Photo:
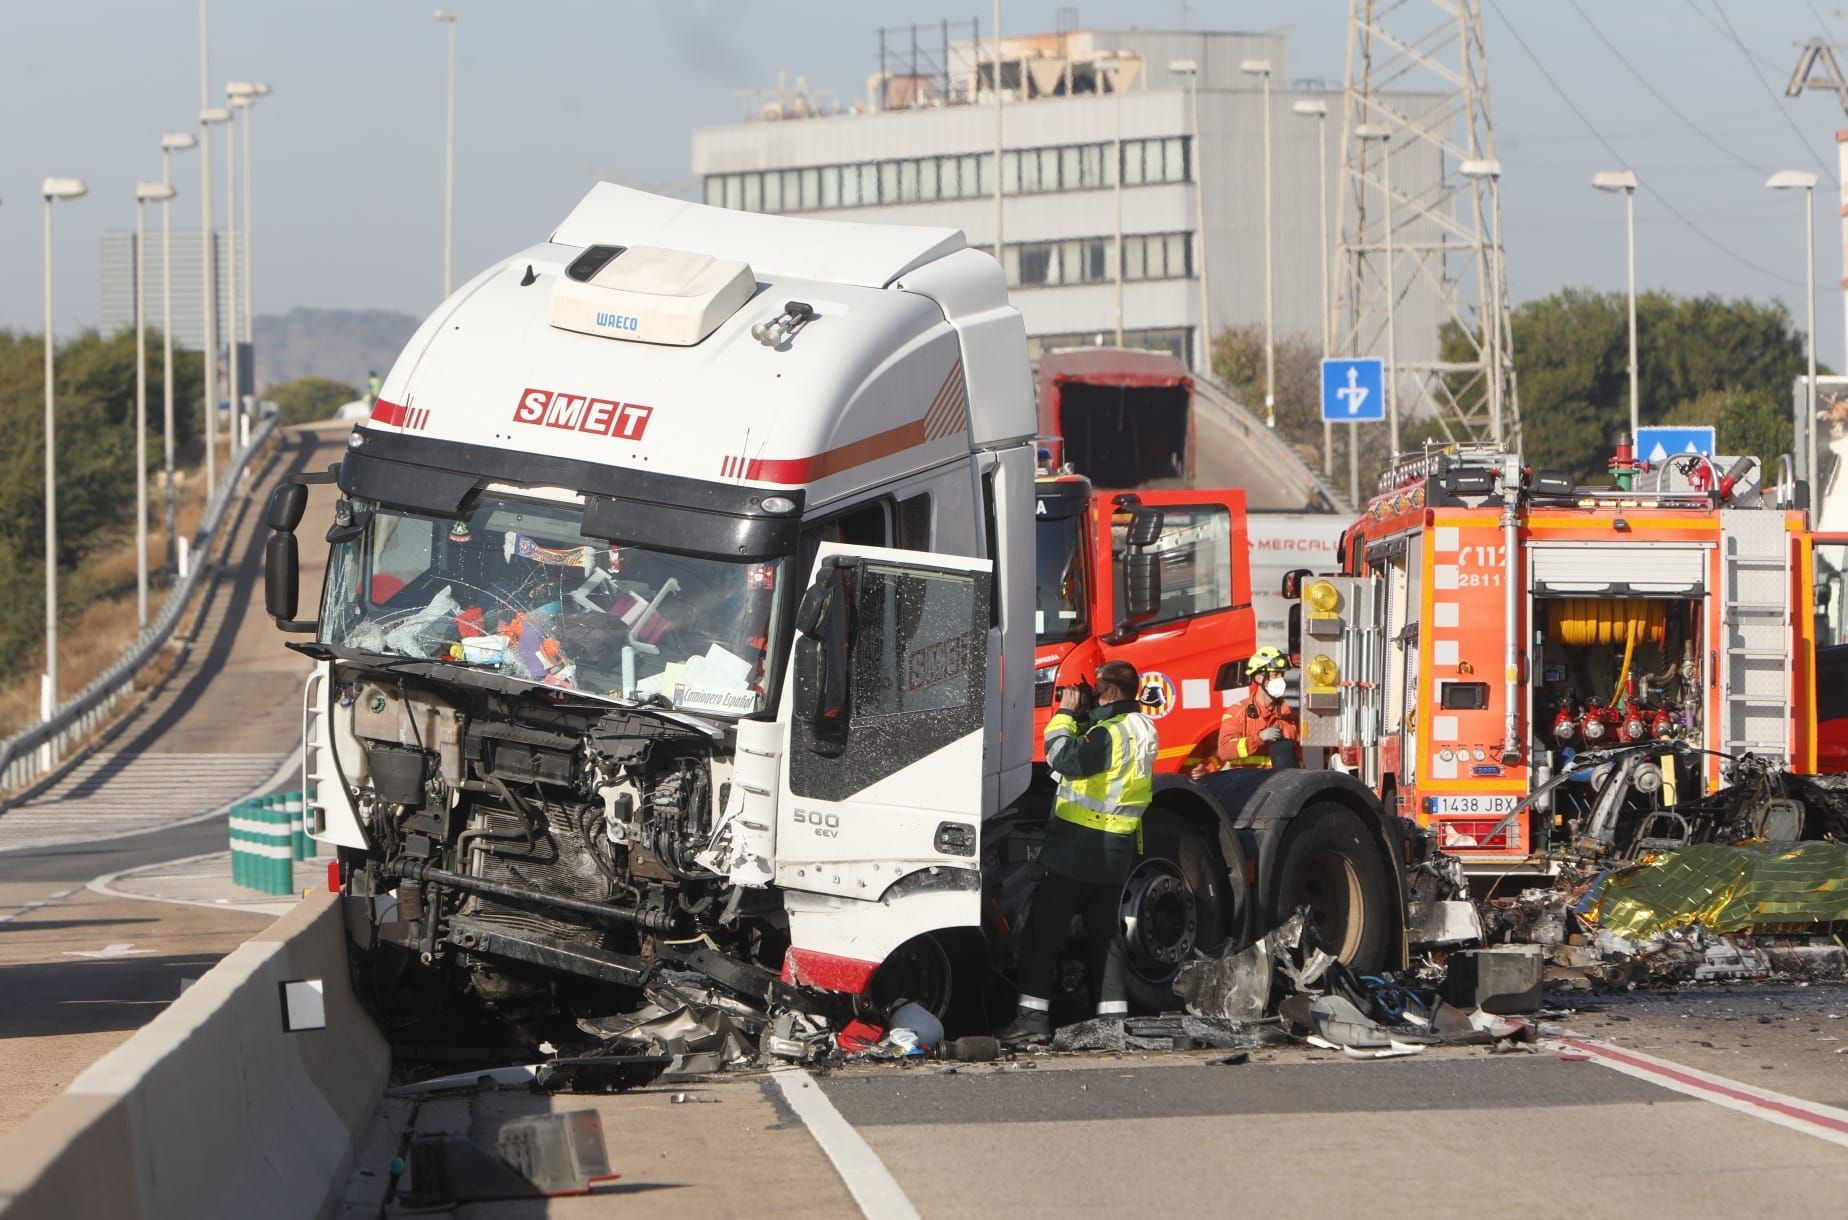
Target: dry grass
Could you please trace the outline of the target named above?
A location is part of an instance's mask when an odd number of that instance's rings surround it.
[[[79,611],[60,615],[60,688],[67,700],[112,665],[137,636],[136,553],[131,522],[125,543],[90,553],[84,569],[84,583],[97,593]],[[42,657],[31,658],[25,677],[0,686],[0,738],[12,735],[38,721]],[[151,485],[149,556],[151,568],[149,616],[157,614],[167,592],[168,582],[159,571],[167,552],[161,493]],[[197,529],[205,508],[203,481],[197,470],[188,470],[179,490],[176,509],[176,533],[189,538]],[[144,684],[156,679],[169,661],[161,661],[144,676]]]

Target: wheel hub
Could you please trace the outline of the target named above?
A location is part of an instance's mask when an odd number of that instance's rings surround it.
[[[1145,976],[1166,977],[1190,954],[1196,942],[1199,916],[1195,897],[1183,881],[1160,862],[1150,861],[1140,866],[1125,885],[1121,909],[1130,964]]]

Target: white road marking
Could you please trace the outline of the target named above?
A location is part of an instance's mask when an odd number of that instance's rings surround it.
[[[1848,1148],[1848,1111],[1761,1088],[1640,1052],[1570,1035],[1560,1041],[1589,1056],[1596,1064],[1673,1091],[1721,1106]]]
[[[814,1077],[799,1067],[774,1068],[769,1074],[792,1109],[836,1169],[864,1216],[878,1220],[916,1218],[920,1215],[894,1177],[861,1136],[833,1106]]]
[[[137,955],[152,954],[155,950],[135,949],[132,943],[114,943],[98,951],[65,951],[62,955],[96,959],[111,959]]]

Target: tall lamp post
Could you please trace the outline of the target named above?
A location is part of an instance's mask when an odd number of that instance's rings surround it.
[[[1384,280],[1387,326],[1387,354],[1384,385],[1389,428],[1390,462],[1397,460],[1400,444],[1397,374],[1396,313],[1396,271],[1393,198],[1390,169],[1391,133],[1387,127],[1363,124],[1355,128],[1354,135],[1364,141],[1379,141],[1381,146],[1385,270]],[[1351,496],[1358,494],[1352,471],[1350,477]]]
[[[171,205],[172,191],[162,200],[163,402],[163,463],[165,479],[165,514],[166,566],[175,565],[176,500],[174,454],[175,449],[172,311]],[[162,135],[163,184],[172,188],[172,153],[196,147],[198,140],[189,132],[173,132]]]
[[[1263,137],[1264,249],[1266,421],[1268,427],[1275,429],[1275,369],[1274,365],[1272,173],[1271,134],[1271,62],[1267,59],[1249,59],[1241,62],[1240,69],[1244,74],[1260,76],[1263,81]]]
[[[1292,111],[1297,115],[1315,118],[1317,127],[1319,216],[1318,245],[1320,253],[1322,357],[1325,361],[1332,356],[1329,260],[1330,237],[1328,219],[1328,161],[1326,144],[1327,106],[1323,100],[1301,100],[1293,104]],[[1323,467],[1325,476],[1332,476],[1332,422],[1323,420]]]
[[[1125,266],[1123,209],[1122,202],[1124,167],[1122,136],[1122,101],[1124,63],[1119,58],[1100,63],[1107,73],[1113,97],[1114,127],[1113,143],[1115,232],[1114,243],[1115,328],[1114,341],[1117,347],[1124,346],[1125,330]]]
[[[242,119],[243,135],[241,192],[243,248],[241,253],[243,332],[254,341],[253,275],[252,176],[253,172],[252,149],[255,102],[271,93],[271,87],[265,82],[234,82],[228,88],[246,99]]]
[[[1805,284],[1807,367],[1806,392],[1800,401],[1806,417],[1795,421],[1795,439],[1812,499],[1818,496],[1818,459],[1815,432],[1817,414],[1816,397],[1816,379],[1813,191],[1818,179],[1816,174],[1803,171],[1780,171],[1766,180],[1767,188],[1782,190],[1803,190],[1805,234]]]
[[[165,182],[143,182],[136,186],[135,281],[136,363],[136,473],[137,503],[137,605],[139,626],[144,630],[148,622],[148,551],[147,425],[145,270],[145,204],[150,201],[169,202],[176,192]]]
[[[88,192],[83,180],[71,178],[46,178],[41,186],[44,199],[44,427],[45,463],[44,486],[45,584],[45,669],[41,700],[42,717],[49,720],[59,701],[57,624],[57,548],[55,426],[54,288],[53,210],[56,202],[77,200]]]
[[[216,487],[217,355],[217,268],[214,208],[215,186],[212,176],[212,125],[229,122],[230,112],[222,108],[201,109],[202,200],[201,259],[203,279],[203,359],[205,414],[205,474],[208,497]]]
[[[228,454],[234,455],[242,446],[241,341],[243,330],[239,301],[240,292],[239,251],[240,229],[238,217],[238,176],[237,172],[239,116],[248,111],[249,97],[234,94],[227,88],[227,100],[231,121],[227,131],[226,202],[227,256],[229,263],[226,279],[227,299],[225,317],[228,330],[229,426]]]
[[[994,0],[993,10],[994,24],[993,82],[995,110],[994,194],[996,228],[994,258],[1005,267],[1003,237],[1003,204],[1002,171],[1003,149],[1002,81],[1001,0]]]
[[[1204,207],[1202,161],[1203,150],[1198,103],[1198,63],[1193,60],[1175,60],[1168,65],[1170,72],[1187,76],[1190,107],[1190,121],[1196,221],[1196,249],[1198,261],[1199,317],[1198,368],[1203,375],[1211,376],[1212,330],[1209,282],[1207,215]]]
[[[1492,227],[1488,265],[1485,269],[1489,279],[1489,290],[1484,330],[1490,373],[1485,390],[1490,413],[1492,438],[1498,446],[1505,443],[1503,412],[1505,391],[1503,374],[1501,281],[1499,215],[1499,179],[1503,170],[1498,159],[1472,159],[1460,163],[1459,173],[1466,178],[1489,181],[1492,201]]]
[[[448,27],[448,57],[445,117],[445,162],[443,240],[443,295],[446,300],[453,290],[453,233],[455,134],[456,32],[457,15],[453,10],[436,10],[435,19]]]
[[[1626,200],[1626,230],[1629,366],[1629,429],[1633,445],[1640,425],[1636,311],[1634,200],[1638,184],[1637,176],[1630,170],[1597,172],[1592,179],[1592,185],[1597,189],[1611,193],[1622,192]]]

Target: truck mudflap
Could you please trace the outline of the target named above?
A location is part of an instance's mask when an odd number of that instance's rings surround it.
[[[1299,904],[1302,894],[1284,894],[1285,885],[1296,886],[1303,869],[1297,857],[1307,849],[1298,842],[1311,835],[1327,841],[1325,854],[1342,855],[1350,850],[1326,824],[1356,818],[1377,857],[1385,888],[1384,901],[1377,905],[1386,918],[1381,938],[1367,938],[1370,945],[1384,950],[1384,961],[1361,964],[1393,969],[1403,968],[1407,961],[1405,912],[1407,900],[1405,869],[1407,824],[1383,811],[1376,796],[1359,780],[1341,772],[1305,769],[1234,769],[1211,774],[1198,785],[1222,811],[1253,869],[1255,892],[1246,936],[1253,939],[1267,932]],[[1358,887],[1366,874],[1365,861],[1354,860],[1347,879]]]

